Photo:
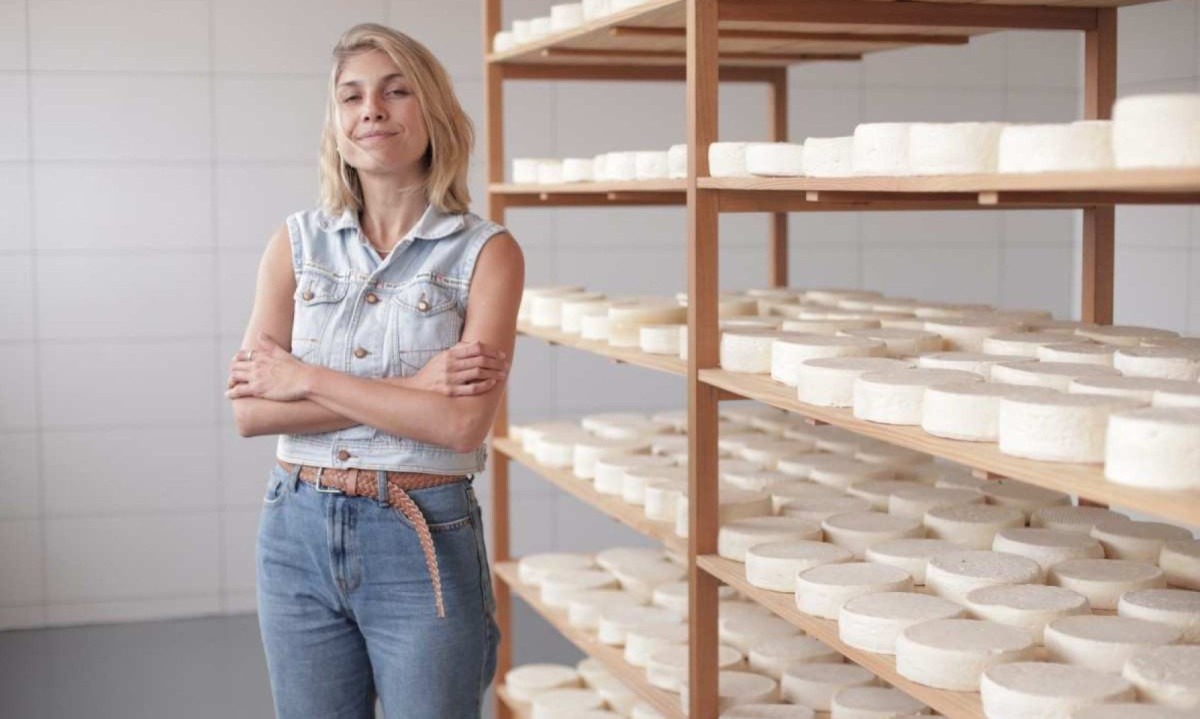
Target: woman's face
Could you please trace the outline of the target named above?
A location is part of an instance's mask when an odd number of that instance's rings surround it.
[[[361,173],[414,175],[422,173],[421,161],[429,144],[429,136],[411,83],[386,53],[375,50],[355,55],[345,60],[336,82],[334,99],[342,131],[337,140],[338,149],[345,161]]]

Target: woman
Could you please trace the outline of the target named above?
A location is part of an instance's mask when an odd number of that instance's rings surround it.
[[[292,215],[269,241],[259,269],[257,294],[244,345],[231,362],[230,397],[241,435],[280,434],[276,464],[272,466],[260,521],[257,551],[259,618],[278,717],[372,717],[376,694],[389,718],[438,719],[480,716],[481,698],[494,673],[498,633],[480,513],[470,481],[485,465],[485,440],[502,394],[512,352],[524,267],[520,248],[504,229],[467,212],[466,172],[474,134],[441,64],[421,44],[391,29],[367,23],[346,31],[334,50],[329,103],[321,146],[321,208]]]

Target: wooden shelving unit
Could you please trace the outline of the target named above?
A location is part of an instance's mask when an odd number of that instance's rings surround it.
[[[809,211],[1063,208],[1082,210],[1082,320],[1110,324],[1113,317],[1115,204],[1200,204],[1200,170],[1170,170],[937,177],[888,177],[832,179],[708,178],[707,147],[718,139],[717,87],[720,82],[757,82],[769,86],[770,141],[787,141],[787,66],[805,61],[852,61],[868,53],[918,45],[963,45],[978,35],[1010,29],[1068,30],[1084,33],[1084,119],[1108,119],[1115,98],[1117,7],[1154,0],[757,0],[651,0],[628,10],[502,53],[491,53],[491,39],[500,28],[500,0],[483,0],[489,218],[503,224],[509,208],[686,205],[688,221],[688,362],[616,348],[553,331],[521,326],[527,336],[685,378],[689,413],[689,537],[686,546],[690,584],[690,717],[716,719],[717,588],[729,584],[951,719],[980,719],[982,712],[977,694],[933,690],[902,679],[890,658],[858,651],[840,644],[835,623],[799,613],[790,595],[761,591],[746,583],[741,565],[717,558],[717,426],[719,401],[747,397],[892,443],[951,459],[981,470],[1191,524],[1200,524],[1200,493],[1157,493],[1111,485],[1095,467],[1025,461],[1000,455],[994,446],[937,439],[917,429],[856,421],[848,411],[809,406],[796,401],[794,391],[765,378],[722,372],[718,366],[718,217],[721,212],[771,212],[769,278],[773,286],[787,286],[787,213]],[[506,185],[503,140],[503,86],[508,81],[557,80],[687,81],[688,178],[679,180],[545,185]],[[509,459],[530,465],[549,481],[641,532],[668,542],[659,530],[641,528],[627,506],[618,507],[567,473],[542,470],[509,439],[506,402],[494,425],[492,552],[498,577],[510,576],[508,496]],[[498,678],[511,666],[511,590],[533,603],[537,598],[504,580],[497,585],[498,620],[506,637],[500,652]],[[502,688],[498,689],[497,719],[518,716]],[[570,639],[569,628],[548,617]],[[586,652],[604,651],[575,642]]]

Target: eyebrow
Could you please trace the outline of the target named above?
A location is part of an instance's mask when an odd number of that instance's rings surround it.
[[[405,75],[399,72],[390,74],[382,78],[382,82],[386,83],[398,79],[405,79]],[[350,80],[338,84],[337,88],[350,87],[355,87],[359,86],[363,83],[358,80]]]

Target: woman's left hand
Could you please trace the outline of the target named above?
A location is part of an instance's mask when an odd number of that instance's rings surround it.
[[[232,362],[229,382],[231,386],[225,394],[227,398],[255,397],[278,401],[296,401],[306,398],[309,377],[312,367],[300,361],[264,333],[260,332],[253,348],[248,350],[239,350]]]

